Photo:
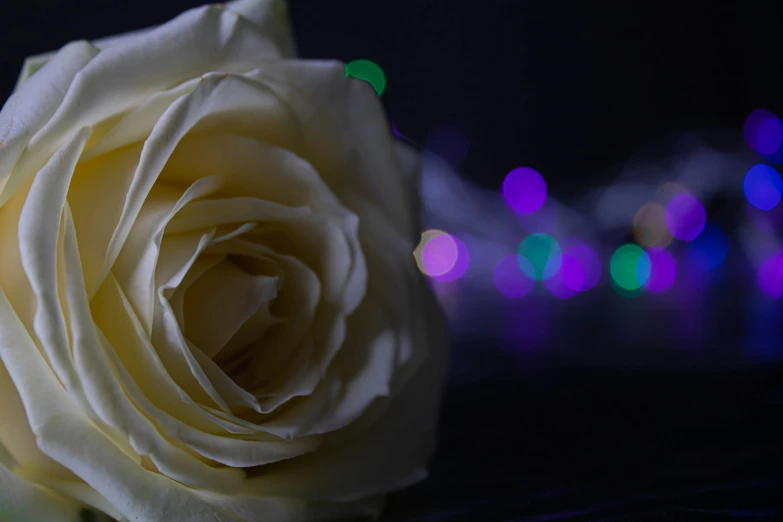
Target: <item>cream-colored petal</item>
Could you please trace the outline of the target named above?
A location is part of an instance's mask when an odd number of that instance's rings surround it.
[[[309,268],[296,258],[278,253],[261,244],[238,238],[209,248],[209,253],[224,255],[233,254],[272,259],[278,262],[283,269],[285,280],[281,293],[275,303],[277,309],[288,315],[284,324],[253,345],[260,351],[255,359],[244,364],[242,372],[234,378],[260,397],[264,397],[262,411],[271,411],[294,396],[305,395],[312,391],[323,373],[323,367],[334,355],[341,345],[344,333],[342,315],[339,310],[326,304],[316,325],[318,330],[312,328],[321,294],[321,286],[319,280]],[[314,351],[316,342],[319,350]]]
[[[105,352],[114,349],[109,344],[102,343],[92,319],[86,292],[83,283],[75,234],[69,211],[66,206],[64,244],[67,301],[70,312],[74,359],[89,402],[102,419],[127,437],[134,450],[140,455],[147,455],[162,473],[188,486],[227,492],[233,492],[241,483],[242,475],[238,470],[213,468],[198,460],[164,437],[153,423],[137,409],[120,386]]]
[[[80,503],[56,493],[51,490],[29,482],[18,476],[3,463],[2,454],[4,450],[0,442],[0,520],[44,520],[54,522],[78,522],[81,507]]]
[[[276,297],[278,290],[278,279],[274,277],[250,275],[229,260],[216,266],[202,275],[189,289],[185,297],[185,333],[189,340],[198,346],[208,357],[213,358],[249,318],[263,305]]]
[[[120,217],[127,192],[134,177],[141,151],[141,145],[117,150],[90,161],[84,160],[87,149],[77,165],[72,178],[67,197],[72,209],[73,217],[80,239],[80,255],[83,264],[85,280],[89,295],[93,296],[102,281],[102,271],[109,243]]]
[[[68,44],[56,53],[48,63],[39,70],[35,76],[25,83],[24,87],[10,97],[0,112],[0,207],[4,204],[25,181],[19,173],[13,171],[33,135],[52,117],[65,96],[72,79],[98,54],[98,49],[86,42],[81,41]]]
[[[218,177],[208,177],[197,180],[182,193],[165,185],[152,187],[128,233],[122,249],[119,253],[112,271],[142,320],[146,330],[151,332],[154,311],[155,293],[159,277],[156,277],[161,249],[161,244],[166,226],[178,211],[193,201],[207,196],[219,189],[221,183]],[[192,255],[192,251],[183,247],[181,260],[186,260]],[[181,265],[174,268],[180,269]]]
[[[311,165],[287,150],[239,136],[196,134],[183,138],[161,178],[186,182],[211,172],[221,176],[227,183],[222,190],[232,195],[246,194],[291,206],[309,206],[317,216],[318,225],[304,225],[309,229],[323,229],[316,232],[330,235],[333,240],[325,240],[326,246],[314,248],[316,252],[327,250],[330,256],[308,256],[317,260],[314,267],[331,270],[322,277],[330,286],[328,290],[333,299],[342,299],[347,314],[354,310],[363,297],[366,285],[366,271],[357,234],[358,218],[342,206]],[[336,257],[346,250],[350,252],[351,262]],[[213,214],[204,212],[204,220]]]
[[[143,143],[149,136],[155,125],[166,112],[173,103],[184,96],[190,94],[203,81],[203,77],[196,77],[183,82],[169,89],[153,93],[139,105],[102,121],[99,125],[108,125],[109,129],[94,142],[90,144],[84,155],[84,160],[87,161],[129,146]],[[215,72],[210,74],[215,77]]]
[[[235,377],[244,365],[251,364],[253,346],[261,340],[270,329],[282,323],[283,319],[271,315],[269,304],[265,303],[258,308],[255,313],[248,318],[214,357],[215,361],[226,373]]]
[[[357,317],[348,318],[351,335],[346,337],[345,345],[333,361],[334,369],[333,374],[342,380],[341,395],[333,407],[321,418],[310,423],[312,427],[304,433],[328,433],[344,427],[360,416],[376,399],[390,395],[390,383],[395,370],[395,360],[397,339],[394,331],[389,328],[379,307],[369,305],[364,308],[370,313],[356,313]]]
[[[420,305],[410,306],[412,302],[421,303],[419,293],[424,284],[411,259],[412,245],[389,223],[387,218],[363,200],[351,202],[365,217],[364,225],[360,231],[363,244],[367,246],[367,262],[370,273],[368,295],[354,314],[348,317],[348,330],[351,334],[326,372],[326,377],[312,395],[304,399],[272,421],[277,429],[286,426],[300,426],[299,434],[322,433],[336,430],[348,425],[367,410],[378,397],[396,394],[428,356],[430,348],[425,337],[430,326],[428,322],[440,319],[437,311],[423,314]],[[334,382],[341,383],[335,396]]]
[[[167,282],[157,288],[153,325],[151,338],[164,364],[170,373],[181,386],[186,382],[188,393],[192,396],[196,396],[197,390],[193,390],[190,381],[195,380],[198,386],[198,390],[222,410],[230,414],[231,410],[229,405],[216,389],[197,361],[188,345],[176,316],[168,300],[167,293],[171,293],[181,282],[202,251],[208,246],[215,233],[214,229],[202,235],[196,248],[189,260],[184,263]],[[204,399],[199,398],[200,403]]]
[[[156,316],[153,329],[153,340],[168,368],[169,364],[165,357],[169,357],[172,363],[178,366],[177,372],[182,372],[184,363],[192,376],[215,404],[227,413],[231,412],[230,404],[242,405],[261,413],[261,408],[256,399],[249,393],[236,385],[233,381],[196,347],[190,345],[184,336],[176,315],[168,298],[184,279],[190,269],[201,254],[208,247],[228,242],[234,237],[246,232],[247,227],[243,224],[235,230],[213,239],[214,232],[203,236],[191,257],[164,283],[159,285],[157,292]],[[175,234],[172,238],[180,236]]]
[[[428,347],[425,342],[414,348],[406,339],[415,331],[426,330],[426,325],[422,328],[422,322],[428,320],[417,307],[411,307],[409,303],[418,301],[416,296],[417,288],[424,284],[420,273],[415,266],[411,253],[415,247],[413,241],[396,230],[391,221],[369,202],[353,193],[348,199],[350,205],[362,215],[364,225],[360,230],[360,239],[366,250],[366,261],[369,273],[367,293],[375,297],[377,302],[383,307],[387,321],[398,333],[399,338],[396,365],[397,370],[395,376],[408,375],[415,370],[419,362],[427,356]]]
[[[177,215],[173,217],[167,228],[167,233],[175,233],[240,222],[300,220],[311,216],[310,209],[305,207],[293,208],[251,197],[238,197],[229,199],[211,199],[194,202],[184,207]]]
[[[28,151],[31,156],[46,155],[60,146],[59,142],[72,129],[94,124],[112,115],[138,105],[150,95],[208,72],[226,72],[245,69],[249,63],[280,57],[275,43],[260,31],[256,25],[220,6],[209,5],[190,10],[136,39],[103,50],[76,76],[56,112],[31,140]]]
[[[117,367],[122,366],[144,395],[154,402],[155,406],[171,416],[200,431],[215,434],[231,433],[249,435],[257,432],[258,428],[199,404],[177,384],[161,361],[159,354],[152,345],[128,301],[114,278],[110,275],[92,302],[93,316],[110,344],[115,348],[113,355],[117,356],[118,361],[113,361]]]
[[[338,199],[321,178],[313,166],[290,150],[247,136],[212,132],[204,133],[199,132],[188,135],[179,143],[161,175],[161,180],[189,184],[203,176],[218,175],[226,182],[221,192],[226,197],[250,196],[292,207],[309,207],[319,213],[327,213],[335,216],[344,214],[345,210]],[[269,96],[268,91],[255,89],[249,102],[255,104]],[[252,84],[246,89],[252,93]]]
[[[281,223],[268,223],[256,230],[252,236],[260,243],[271,246],[275,250],[299,259],[319,275],[322,287],[324,299],[334,303],[339,303],[346,313],[353,311],[362,299],[367,281],[367,275],[362,252],[356,248],[358,241],[358,220],[353,217],[346,217],[343,223],[333,219],[325,219],[314,215],[312,219]]]
[[[126,519],[152,522],[164,519],[182,518],[202,522],[236,522],[236,518],[212,503],[204,500],[193,490],[185,487],[161,475],[147,471],[132,460],[89,420],[60,385],[39,352],[11,307],[2,289],[0,290],[0,355],[22,399],[32,429],[43,452],[75,473],[107,499]]]
[[[117,520],[122,518],[119,512],[99,493],[74,474],[73,480],[64,480],[45,474],[33,472],[26,470],[17,470],[17,475],[28,480],[28,481],[42,486],[58,493],[63,496],[74,500],[89,509],[90,508],[99,513],[105,513],[113,519]],[[99,517],[99,520],[104,520]]]
[[[293,441],[286,441],[264,437],[244,439],[213,435],[199,431],[188,425],[164,413],[153,405],[149,399],[142,394],[136,383],[124,370],[121,366],[117,366],[120,378],[128,393],[143,412],[154,420],[167,435],[186,445],[202,456],[231,468],[223,468],[226,475],[230,471],[238,475],[238,469],[264,465],[300,456],[318,449],[321,443],[321,438],[316,436],[299,438]],[[234,493],[234,484],[208,488],[213,491],[228,493]]]
[[[307,124],[302,126],[304,148],[296,150],[298,154],[313,164],[340,198],[345,190],[357,191],[379,208],[406,237],[413,237],[417,226],[413,220],[414,208],[408,181],[398,158],[387,117],[375,91],[367,82],[346,76],[344,63],[307,60],[287,60],[271,63],[248,76],[270,87],[287,102],[299,119]]]
[[[217,256],[205,254],[196,259],[190,269],[181,282],[169,297],[169,301],[171,305],[178,322],[183,330],[185,329],[184,308],[184,298],[187,291],[193,283],[199,279],[201,275],[225,260],[226,256]]]
[[[426,474],[425,467],[434,447],[438,405],[446,370],[446,341],[436,304],[427,291],[421,291],[420,296],[424,312],[436,322],[424,334],[431,350],[429,358],[417,371],[404,390],[387,404],[379,402],[365,415],[372,423],[357,422],[351,434],[336,432],[331,437],[332,445],[318,452],[268,467],[264,474],[245,481],[244,493],[254,495],[278,495],[317,500],[331,500],[348,501],[405,487],[424,478]],[[329,473],[318,472],[328,468]]]
[[[0,447],[4,447],[16,465],[29,471],[36,471],[42,474],[63,479],[73,480],[77,478],[66,469],[42,453],[35,443],[35,437],[30,428],[20,397],[4,365],[0,361],[0,420]]]
[[[226,8],[235,12],[259,26],[262,32],[270,36],[278,45],[283,58],[293,58],[296,54],[295,45],[288,16],[287,4],[285,0],[234,0],[226,3]]]
[[[261,413],[265,412],[258,400],[254,395],[240,386],[223,371],[212,359],[207,356],[196,346],[186,340],[186,344],[189,350],[189,354],[193,359],[194,364],[198,366],[200,372],[203,372],[210,385],[221,398],[229,407],[233,412],[238,408],[246,408]]]
[[[130,185],[122,212],[107,249],[102,274],[106,274],[114,263],[128,236],[135,220],[156,180],[177,143],[202,116],[203,112],[208,110],[212,99],[222,78],[213,77],[200,83],[192,93],[182,97],[171,105],[157,123],[145,142],[133,180]]]
[[[69,338],[64,315],[59,300],[58,292],[56,256],[62,211],[73,169],[90,134],[90,128],[84,128],[74,136],[70,142],[56,153],[39,172],[33,182],[19,220],[19,245],[22,264],[36,299],[36,310],[34,322],[35,332],[55,373],[71,394],[83,401],[83,390],[70,356]]]

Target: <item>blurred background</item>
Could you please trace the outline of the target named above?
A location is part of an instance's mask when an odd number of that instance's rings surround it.
[[[783,46],[771,4],[730,2],[550,2],[539,0],[323,2],[292,0],[289,9],[301,57],[345,60],[348,73],[371,82],[380,95],[397,138],[422,152],[423,237],[414,257],[442,303],[452,325],[453,357],[442,414],[441,445],[427,482],[389,498],[387,521],[692,520],[783,519],[783,460],[780,448],[783,407],[783,202],[783,80],[779,64]],[[139,0],[133,3],[29,0],[2,11],[6,22],[0,37],[0,100],[10,95],[25,56],[55,50],[70,39],[97,38],[159,24],[202,2]]]

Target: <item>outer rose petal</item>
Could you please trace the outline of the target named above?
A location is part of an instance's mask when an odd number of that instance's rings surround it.
[[[12,194],[6,192],[5,188],[14,169],[33,135],[51,118],[62,102],[74,78],[98,53],[98,49],[89,43],[81,41],[68,44],[55,54],[49,63],[44,66],[33,79],[29,81],[24,89],[12,95],[5,104],[0,112],[0,205],[9,199]]]
[[[36,485],[30,483],[14,474],[4,461],[3,455],[5,451],[0,442],[0,520],[44,520],[52,522],[76,522],[80,509],[79,503]]]
[[[291,106],[301,120],[308,123],[302,129],[308,149],[304,157],[315,165],[326,182],[342,200],[345,195],[355,192],[368,199],[390,217],[393,224],[407,237],[413,238],[416,228],[409,184],[395,149],[396,143],[376,92],[366,82],[349,78],[346,82],[344,64],[336,61],[286,60],[270,63],[248,76],[268,85]]]
[[[4,292],[0,288],[0,358],[8,370],[21,397],[32,429],[43,452],[72,471],[105,497],[126,519],[152,522],[162,520],[227,521],[236,522],[235,518],[217,506],[200,498],[196,492],[156,473],[147,471],[127,456],[89,420],[57,381],[8,302]]]
[[[58,79],[55,85],[65,86],[68,93],[53,102],[46,99],[47,92],[31,91],[33,84],[27,85],[16,94],[24,100],[24,105],[15,102],[3,110],[0,119],[0,140],[5,141],[3,134],[11,122],[18,121],[11,136],[27,136],[27,147],[23,153],[15,145],[8,155],[0,153],[0,179],[5,179],[13,167],[13,175],[4,181],[0,198],[0,206],[28,179],[40,168],[40,161],[54,153],[75,129],[92,125],[137,105],[152,94],[204,73],[249,70],[250,64],[281,57],[275,42],[262,33],[256,24],[223,7],[209,5],[187,11],[171,21],[145,34],[144,38],[133,38],[125,45],[110,47],[100,52],[79,71],[65,81]],[[54,113],[36,111],[33,116],[19,120],[30,107],[42,102],[45,107],[56,105]]]
[[[252,495],[271,495],[288,496],[320,501],[351,501],[405,487],[426,477],[425,465],[434,448],[437,411],[446,364],[445,324],[439,329],[430,324],[429,331],[421,332],[430,343],[431,354],[400,393],[389,404],[377,403],[374,411],[368,411],[353,429],[347,429],[353,436],[334,433],[335,444],[322,450],[279,465],[270,465],[260,476],[246,481],[245,492]],[[440,322],[436,302],[423,285],[419,293],[427,318]]]
[[[295,46],[288,17],[286,0],[235,0],[224,4],[226,8],[238,14],[257,25],[274,40],[284,58],[291,58],[296,55]],[[131,44],[134,40],[143,38],[157,27],[150,27],[91,41],[94,46],[101,50]],[[58,52],[49,52],[28,57],[25,61],[14,89],[16,91],[55,56]]]

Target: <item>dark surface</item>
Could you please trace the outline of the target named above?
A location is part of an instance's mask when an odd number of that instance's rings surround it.
[[[739,2],[601,2],[563,2],[507,0],[463,1],[334,1],[291,0],[291,12],[301,55],[308,58],[371,59],[382,65],[389,79],[384,101],[399,129],[422,144],[430,128],[447,122],[463,128],[471,146],[462,170],[477,183],[496,188],[508,170],[524,163],[544,172],[553,192],[569,198],[590,185],[609,182],[617,164],[683,130],[709,129],[737,132],[750,110],[761,107],[782,112],[783,92],[779,62],[783,46],[772,1],[749,7]],[[561,519],[621,521],[783,519],[783,457],[780,451],[783,392],[779,367],[771,362],[751,367],[724,365],[715,370],[633,368],[603,360],[609,368],[565,365],[555,357],[512,355],[509,347],[462,343],[456,342],[451,378],[443,408],[442,445],[433,463],[431,480],[389,499],[386,521],[532,521]],[[0,99],[10,93],[25,56],[52,50],[73,39],[102,37],[164,22],[197,2],[181,0],[138,0],[133,2],[28,0],[0,4]],[[597,338],[590,342],[637,348],[639,342]],[[783,335],[783,326],[771,324],[769,335]],[[707,342],[715,349],[730,335]],[[544,340],[540,351],[559,353]]]
[[[452,374],[442,413],[441,449],[434,460],[430,479],[408,491],[391,496],[385,521],[542,521],[546,520],[681,521],[746,519],[783,520],[783,456],[780,451],[783,381],[775,369],[761,368],[727,371],[690,371],[537,366],[534,358],[513,359],[491,348],[456,345]]]

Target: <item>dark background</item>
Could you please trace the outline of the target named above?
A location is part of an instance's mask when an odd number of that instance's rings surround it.
[[[421,144],[432,127],[449,123],[464,130],[470,149],[461,170],[475,182],[495,189],[510,169],[525,163],[545,173],[552,192],[567,200],[591,185],[609,183],[625,160],[643,154],[666,156],[672,138],[684,131],[695,131],[717,148],[742,142],[741,127],[751,109],[765,108],[782,114],[783,84],[780,73],[783,44],[773,2],[600,2],[529,0],[456,0],[290,1],[290,10],[300,54],[305,58],[372,59],[386,71],[388,83],[383,99],[399,130]],[[389,498],[388,521],[688,520],[783,519],[783,459],[780,451],[783,390],[779,367],[771,363],[747,367],[684,368],[610,368],[513,358],[503,346],[477,344],[455,338],[453,370],[443,409],[442,445],[427,482]],[[101,37],[161,23],[202,2],[145,0],[122,2],[28,0],[0,5],[0,100],[8,96],[26,56],[56,49],[69,40]],[[771,334],[783,336],[783,325],[777,325]]]

